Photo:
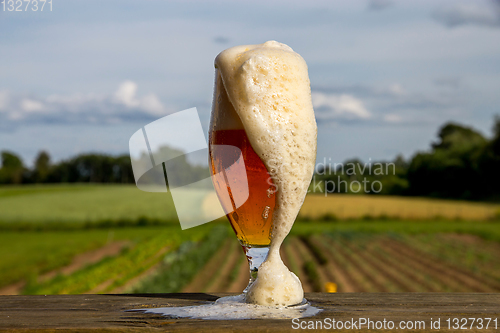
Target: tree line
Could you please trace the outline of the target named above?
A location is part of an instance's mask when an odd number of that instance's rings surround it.
[[[0,169],[0,184],[23,184],[46,183],[75,183],[79,182],[106,183],[134,183],[134,179],[130,157],[126,155],[113,156],[104,154],[82,154],[70,159],[62,161],[58,163],[52,163],[50,156],[46,151],[39,152],[32,168],[27,168],[20,157],[12,152],[6,151],[1,151],[1,158],[2,166]]]
[[[487,138],[475,129],[452,122],[445,124],[439,129],[436,142],[432,143],[429,151],[417,152],[411,159],[406,160],[401,156],[390,162],[372,162],[368,164],[356,159],[349,160],[339,165],[326,165],[318,167],[313,181],[323,181],[324,191],[332,192],[333,187],[347,193],[377,193],[393,195],[423,196],[473,200],[500,199],[500,117],[495,117],[492,138]],[[130,158],[126,155],[113,156],[105,154],[84,154],[53,164],[48,153],[42,150],[38,155],[32,168],[26,167],[20,157],[13,152],[1,151],[0,184],[69,183],[83,182],[102,183],[135,183]],[[185,173],[188,180],[195,174],[207,171],[197,166],[191,166],[188,161],[182,160],[178,168]],[[364,191],[359,191],[359,186],[364,186]]]
[[[364,163],[358,159],[349,160],[339,165],[327,165],[316,170],[315,179],[323,182],[324,191],[346,193],[377,193],[389,195],[423,196],[445,198],[473,200],[500,200],[500,117],[496,116],[494,122],[492,138],[487,138],[475,129],[452,122],[446,123],[439,129],[436,142],[432,143],[429,151],[417,152],[411,159],[405,160],[401,155],[391,162]],[[359,191],[358,186],[362,186],[368,191]],[[378,186],[364,186],[364,181],[368,185],[375,184]]]
[[[1,151],[0,156],[1,167],[0,172],[0,184],[26,184],[49,183],[119,183],[126,184],[135,182],[130,156],[125,154],[116,156],[93,153],[80,155],[57,163],[53,163],[48,152],[44,151],[39,152],[35,159],[33,167],[29,168],[25,166],[21,158],[13,152]],[[169,170],[174,171],[175,177],[169,179],[172,183],[168,185],[179,186],[191,183],[209,176],[208,168],[191,164],[183,153],[179,150],[164,146],[157,151],[163,156],[178,156],[169,161]]]

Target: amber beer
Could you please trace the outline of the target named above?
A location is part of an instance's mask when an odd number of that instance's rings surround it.
[[[275,205],[275,187],[265,166],[251,146],[245,131],[241,129],[230,129],[228,130],[215,130],[210,133],[210,149],[211,170],[214,177],[214,186],[226,215],[242,245],[256,247],[270,245],[270,234],[272,223],[272,216]],[[229,154],[227,150],[217,149],[217,145],[228,145],[238,147],[241,151],[246,172],[247,185],[243,183],[245,176],[232,173],[231,180],[224,171],[239,159],[239,154]],[[248,186],[249,196],[247,201],[239,207],[235,207],[232,190],[245,190],[245,186]],[[230,200],[223,200],[222,191],[228,191]]]
[[[209,135],[209,150],[212,178],[216,192],[228,219],[247,255],[250,262],[250,257],[255,257],[255,253],[249,257],[248,250],[252,248],[263,247],[268,247],[271,240],[272,215],[275,207],[276,195],[276,188],[264,164],[252,147],[239,117],[228,97],[220,74],[216,68],[214,96]],[[248,190],[248,199],[239,207],[236,199],[244,197],[241,193]],[[254,259],[255,268],[251,262],[251,269],[256,269],[260,263]],[[224,149],[228,146],[238,147],[240,151],[233,149]],[[244,162],[244,166],[237,164]]]

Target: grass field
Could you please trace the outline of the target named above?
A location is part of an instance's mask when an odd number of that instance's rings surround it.
[[[1,256],[0,265],[0,287],[22,280],[28,280],[71,263],[73,257],[77,254],[97,249],[110,242],[128,240],[131,246],[142,243],[160,232],[159,228],[124,228],[113,230],[88,230],[45,232],[0,232],[0,252]]]
[[[60,275],[46,281],[31,281],[24,289],[24,293],[29,294],[75,294],[88,292],[93,293],[106,293],[123,287],[131,280],[140,275],[178,251],[185,244],[195,244],[201,241],[206,235],[212,234],[206,231],[212,228],[205,227],[191,230],[190,232],[181,232],[172,228],[162,228],[140,242],[128,248],[117,256],[106,258],[96,263],[83,268],[69,276]]]
[[[48,294],[67,293],[176,292],[240,292],[248,281],[248,268],[241,248],[227,223],[214,222],[184,231],[174,222],[175,212],[166,193],[144,193],[132,186],[59,185],[0,188],[0,218],[3,228],[0,232],[0,293]],[[409,198],[335,195],[327,197],[309,195],[299,218],[282,248],[282,256],[286,265],[300,277],[306,291],[465,291],[500,292],[500,222],[494,219],[499,205],[466,202]],[[161,226],[121,227],[117,224],[87,225],[79,222],[97,222],[102,220],[137,219],[141,217],[171,221]],[[21,222],[45,226],[60,223],[61,228],[52,230],[15,229]]]
[[[173,202],[169,193],[154,193],[144,192],[131,185],[53,185],[39,186],[6,187],[0,188],[0,222],[84,222],[102,220],[137,219],[141,217],[146,217],[151,219],[176,220],[177,216],[173,207]]]
[[[154,193],[142,192],[132,185],[45,185],[43,186],[0,187],[0,222],[84,222],[104,220],[137,219],[141,217],[163,220],[178,220],[170,193]],[[443,219],[480,220],[488,220],[500,218],[500,204],[494,204],[420,198],[398,197],[371,195],[337,195],[326,196],[318,195],[308,195],[300,214],[302,218],[318,219],[325,217],[343,219],[378,218],[429,220]]]

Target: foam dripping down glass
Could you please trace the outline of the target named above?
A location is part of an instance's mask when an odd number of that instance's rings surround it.
[[[317,128],[311,101],[310,87],[306,62],[289,47],[274,41],[270,41],[263,44],[232,47],[220,53],[215,60],[216,71],[213,103],[209,135],[210,165],[217,194],[229,192],[229,197],[219,194],[219,199],[247,257],[250,268],[250,281],[244,292],[245,302],[271,306],[288,306],[303,303],[303,291],[300,281],[282,262],[279,252],[280,246],[290,230],[304,200],[313,173],[316,154]],[[241,150],[247,177],[240,177],[231,171],[231,177],[224,171],[239,158],[219,149],[220,145],[236,146]],[[238,208],[233,199],[238,188],[248,189],[249,195],[248,200]],[[249,184],[240,184],[243,180]]]

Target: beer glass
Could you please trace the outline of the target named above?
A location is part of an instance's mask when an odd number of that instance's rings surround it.
[[[271,238],[272,219],[276,197],[276,188],[264,164],[251,146],[247,135],[240,120],[229,99],[218,69],[216,69],[215,77],[214,94],[209,132],[209,154],[212,178],[219,200],[248,260],[250,271],[250,280],[245,292],[256,278],[258,273],[258,268],[268,255]],[[220,149],[220,145],[227,145],[234,146],[240,149],[246,175],[236,172],[231,172],[231,177],[225,171],[239,161],[240,154],[232,154],[226,149]],[[232,192],[240,190],[246,191],[248,186],[248,200],[238,208],[233,198],[238,195]],[[243,168],[235,166],[235,170],[243,170]],[[228,192],[230,197],[223,195]]]

